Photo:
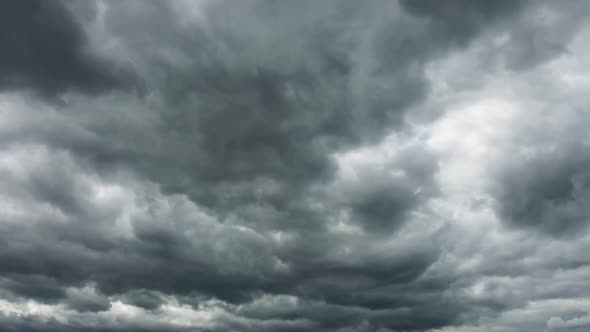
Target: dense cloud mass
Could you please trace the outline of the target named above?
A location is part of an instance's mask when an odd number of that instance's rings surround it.
[[[0,56],[0,89],[25,89],[29,88],[46,95],[54,94],[67,89],[89,92],[127,88],[133,77],[121,67],[106,62],[88,52],[86,38],[81,24],[59,1],[19,0],[7,0],[0,3],[0,40],[3,50]]]
[[[586,56],[590,39],[590,4],[585,1],[482,1],[458,0],[374,1],[332,0],[324,1],[126,0],[64,1],[8,0],[0,4],[0,196],[0,331],[57,331],[108,332],[146,331],[499,332],[584,331],[590,328],[590,210],[589,61]]]

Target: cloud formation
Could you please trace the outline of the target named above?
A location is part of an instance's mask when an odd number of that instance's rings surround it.
[[[585,50],[590,34],[586,21],[589,6],[580,0],[558,6],[550,1],[322,1],[139,1],[47,2],[28,0],[3,3],[0,39],[7,51],[0,55],[0,248],[0,331],[429,331],[547,331],[583,328],[590,305],[587,257],[590,189],[587,91]]]
[[[0,57],[0,88],[5,89],[31,89],[45,95],[50,95],[71,89],[87,92],[125,88],[132,83],[130,73],[91,54],[87,48],[87,42],[83,26],[59,1],[48,2],[35,0],[16,1],[10,0],[1,4],[1,39],[3,51]]]

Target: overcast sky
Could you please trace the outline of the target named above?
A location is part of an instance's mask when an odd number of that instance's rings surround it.
[[[590,329],[590,1],[442,0],[285,0],[281,1],[219,0],[4,0],[0,2],[0,332],[570,332]]]

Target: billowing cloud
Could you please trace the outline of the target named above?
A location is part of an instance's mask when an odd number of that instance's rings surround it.
[[[0,87],[4,89],[33,89],[45,95],[51,95],[69,89],[88,92],[117,89],[131,86],[134,77],[125,68],[111,64],[89,52],[83,25],[58,1],[49,2],[34,0],[17,1],[9,0],[1,4],[1,40],[3,52],[0,56]]]
[[[590,306],[587,250],[590,186],[586,105],[590,81],[586,80],[587,5],[579,0],[560,6],[548,1],[377,1],[366,3],[355,1],[94,1],[7,1],[0,40],[7,50],[0,58],[0,308],[0,331],[429,331],[529,331],[581,329]]]

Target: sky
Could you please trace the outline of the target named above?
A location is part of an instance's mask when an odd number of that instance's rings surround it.
[[[247,0],[2,0],[0,10],[0,332],[577,332],[590,330],[590,59],[590,1],[446,0],[325,0],[269,1]]]

